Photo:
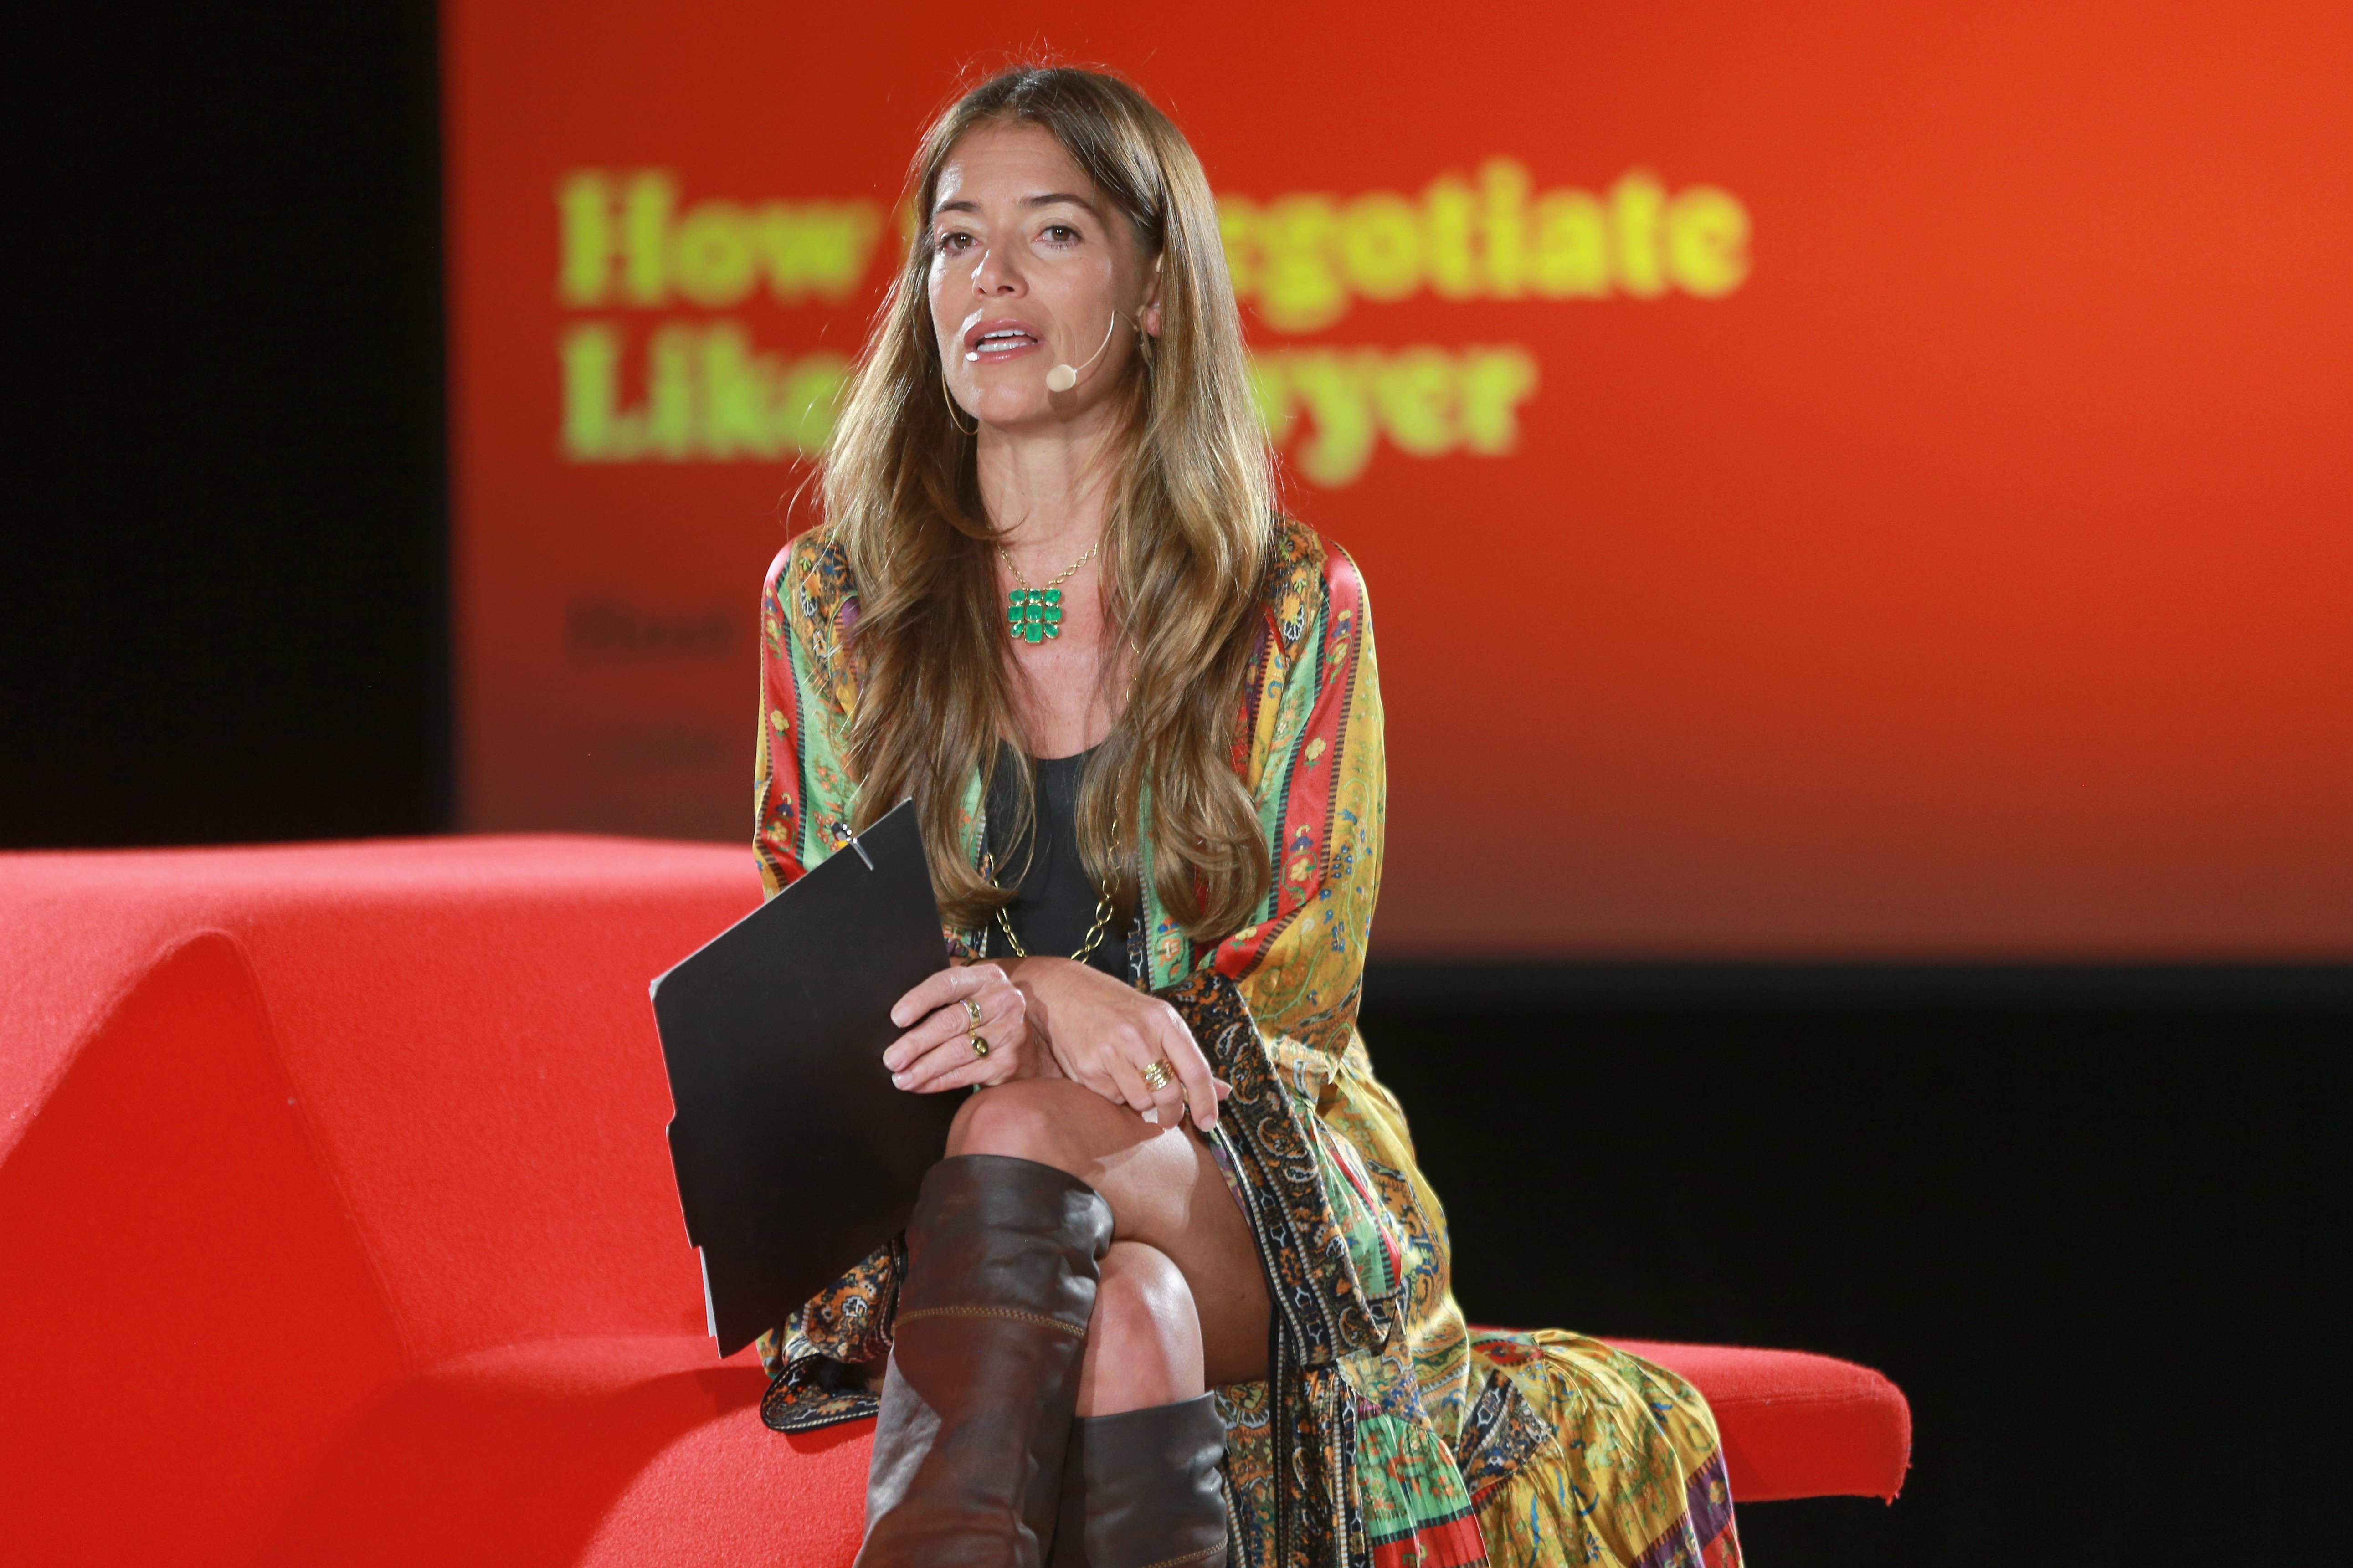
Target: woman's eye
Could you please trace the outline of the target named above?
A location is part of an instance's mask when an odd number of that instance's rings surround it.
[[[939,237],[936,243],[939,248],[951,254],[958,252],[971,242],[971,236],[961,231],[952,231]]]
[[[1081,237],[1076,230],[1068,225],[1050,225],[1043,232],[1043,237],[1051,243],[1060,244],[1075,242]]]

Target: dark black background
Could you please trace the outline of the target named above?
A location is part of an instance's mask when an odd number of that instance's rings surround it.
[[[2345,971],[1653,968],[1451,969],[1376,965],[1364,1012],[1375,1060],[1411,1109],[1425,1163],[1451,1208],[1462,1301],[1479,1321],[1825,1350],[1886,1370],[1915,1402],[1915,1471],[1900,1503],[1834,1499],[1751,1508],[1743,1527],[1758,1564],[2204,1563],[2337,1560],[2348,1400],[2346,1107],[2353,988]],[[240,1],[215,8],[90,7],[11,21],[7,520],[0,602],[0,845],[27,847],[235,841],[440,831],[450,816],[436,84],[430,7],[403,0],[296,7]]]
[[[331,5],[111,5],[16,8],[1,51],[11,117],[5,253],[6,541],[0,596],[0,844],[48,846],[216,841],[416,832],[445,826],[448,813],[438,112],[431,10],[416,0],[345,0]]]
[[[1458,1295],[1474,1321],[1824,1351],[1879,1367],[1905,1389],[1915,1414],[1915,1469],[1898,1503],[1831,1499],[1764,1504],[1743,1514],[1744,1540],[1758,1565],[2296,1563],[2342,1560],[2336,1505],[2348,1451],[2348,1227],[2353,1217],[2344,1132],[2353,1016],[2321,975],[2266,972],[1711,970],[1430,971],[1388,966],[1368,978],[1364,1026],[1377,1067],[1412,1113],[1423,1165],[1446,1203],[1456,1247]]]

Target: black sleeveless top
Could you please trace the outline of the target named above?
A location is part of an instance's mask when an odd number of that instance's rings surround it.
[[[1084,769],[1094,750],[1062,758],[1034,759],[1033,829],[1018,840],[1011,837],[1018,802],[1018,769],[1029,761],[1011,746],[1002,746],[987,788],[983,848],[991,858],[997,885],[1018,892],[1004,913],[1030,955],[1069,957],[1074,953],[1093,924],[1100,895],[1081,857],[1077,830],[1079,795]],[[1133,922],[1116,916],[1085,962],[1124,982],[1129,980],[1128,930]],[[1001,927],[991,921],[986,951],[992,957],[1012,956]]]

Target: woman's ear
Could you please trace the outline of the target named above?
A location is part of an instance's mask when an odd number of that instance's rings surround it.
[[[1144,309],[1139,318],[1142,329],[1147,335],[1157,337],[1161,331],[1161,313],[1158,300],[1162,258],[1155,256],[1144,294]]]

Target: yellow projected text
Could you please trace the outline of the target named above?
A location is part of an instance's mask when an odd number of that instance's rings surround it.
[[[1400,351],[1304,349],[1260,351],[1253,357],[1253,380],[1261,416],[1274,444],[1284,445],[1303,410],[1312,430],[1293,452],[1302,477],[1324,487],[1345,486],[1362,476],[1379,435],[1409,457],[1433,458],[1457,451],[1499,457],[1517,446],[1517,406],[1535,391],[1539,379],[1534,357],[1519,347],[1470,347],[1457,353],[1419,345]]]
[[[664,307],[677,300],[713,310],[733,308],[763,286],[778,303],[797,304],[811,298],[830,305],[846,301],[864,279],[881,226],[881,212],[872,202],[766,202],[754,206],[712,199],[678,212],[675,179],[666,171],[651,169],[616,181],[598,170],[575,173],[558,185],[563,245],[558,297],[566,307]]]
[[[1524,165],[1497,158],[1483,165],[1476,186],[1452,174],[1433,181],[1417,200],[1391,192],[1374,191],[1344,202],[1327,195],[1292,195],[1260,203],[1238,195],[1219,198],[1221,234],[1238,296],[1254,304],[1267,325],[1284,332],[1316,331],[1346,313],[1354,299],[1394,302],[1427,290],[1443,299],[1654,299],[1673,290],[1712,300],[1736,289],[1748,274],[1749,216],[1736,196],[1714,186],[1694,185],[1672,195],[1654,174],[1634,170],[1600,195],[1567,187],[1535,193]]]
[[[825,351],[795,359],[755,352],[741,323],[724,320],[710,323],[667,322],[645,339],[642,403],[632,408],[625,395],[625,331],[613,322],[589,322],[573,327],[559,342],[564,381],[563,451],[576,461],[789,459],[813,455],[824,446],[849,367],[843,356]]]
[[[563,456],[578,463],[792,461],[822,452],[851,368],[840,353],[761,352],[744,317],[769,307],[839,307],[859,299],[875,269],[885,216],[871,200],[681,201],[677,174],[659,169],[574,171],[557,183],[559,307],[575,315],[558,335]],[[1391,191],[1219,198],[1220,237],[1238,295],[1276,335],[1318,333],[1363,300],[1378,305],[1426,295],[1447,300],[1584,301],[1725,298],[1740,288],[1751,272],[1749,213],[1732,193],[1704,184],[1673,188],[1639,168],[1600,190],[1537,188],[1521,163],[1495,157],[1470,178],[1444,174],[1413,196]],[[1253,351],[1253,389],[1269,436],[1312,484],[1338,488],[1358,480],[1383,443],[1409,458],[1504,456],[1519,445],[1522,411],[1540,388],[1538,363],[1524,345],[1292,346],[1276,342]]]

